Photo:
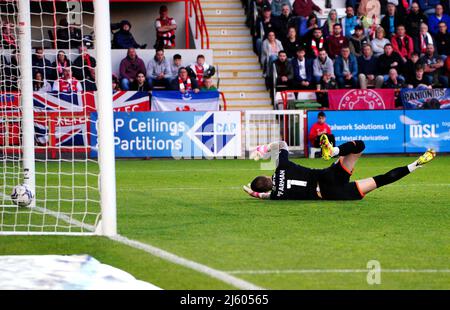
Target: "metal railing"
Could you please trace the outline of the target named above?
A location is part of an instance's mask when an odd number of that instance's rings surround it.
[[[197,40],[200,35],[201,48],[204,49],[204,48],[209,49],[210,47],[210,43],[209,36],[204,17],[201,5],[200,0],[190,0],[190,5],[189,16],[192,17],[192,13],[194,12],[195,18],[195,39]]]

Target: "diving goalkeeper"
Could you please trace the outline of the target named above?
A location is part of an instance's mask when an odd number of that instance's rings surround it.
[[[321,135],[320,142],[322,153],[322,157],[327,160],[338,155],[338,160],[329,167],[324,169],[312,169],[295,164],[288,159],[289,151],[285,141],[277,142],[266,145],[258,146],[251,156],[257,160],[268,156],[271,151],[279,149],[276,171],[272,176],[258,176],[251,183],[243,188],[252,197],[263,199],[286,200],[360,200],[368,193],[376,189],[399,180],[430,161],[436,156],[435,150],[429,149],[414,162],[406,166],[396,168],[386,173],[369,178],[350,182],[350,178],[357,161],[365,148],[364,142],[360,140],[347,142],[337,147],[333,147],[326,135]]]

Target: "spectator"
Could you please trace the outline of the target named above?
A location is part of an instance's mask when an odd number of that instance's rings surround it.
[[[322,30],[324,37],[327,37],[333,34],[334,26],[334,25],[339,24],[339,21],[337,16],[337,12],[335,9],[331,9],[329,13],[327,19],[322,28]]]
[[[294,75],[292,65],[288,59],[287,55],[285,51],[280,51],[278,54],[278,58],[274,63],[275,68],[277,76],[276,83],[276,87],[280,86],[284,86],[288,88],[292,87]]]
[[[83,91],[83,89],[81,83],[74,77],[72,77],[72,72],[70,67],[65,67],[63,70],[62,78],[61,76],[53,85],[53,91],[60,92],[68,93],[75,92],[79,92]]]
[[[120,82],[118,77],[114,74],[112,74],[112,86],[113,94],[119,91],[121,91],[120,86]]]
[[[441,4],[437,4],[435,8],[435,14],[432,14],[428,16],[428,21],[429,31],[432,35],[436,35],[439,31],[439,23],[443,22],[448,25],[450,25],[450,16],[444,13],[444,9],[442,5]]]
[[[328,53],[329,57],[333,59],[337,57],[337,56],[341,54],[341,49],[344,47],[348,47],[349,45],[348,39],[342,35],[342,28],[340,24],[335,24],[334,26],[333,35],[328,37],[327,39],[327,43]]]
[[[196,79],[199,87],[203,87],[203,80],[205,76],[207,76],[212,77],[215,73],[215,68],[205,62],[205,56],[201,54],[197,56],[197,60],[196,63],[191,64],[188,68],[186,68],[190,74],[191,78]]]
[[[429,82],[429,80],[424,77],[424,67],[419,65],[416,69],[416,73],[414,76],[410,77],[408,81],[407,80],[408,88],[428,89],[431,89],[432,87]]]
[[[296,57],[292,61],[292,65],[294,73],[293,88],[296,89],[309,89],[313,88],[314,84],[313,75],[313,60],[305,57],[306,55],[305,48],[301,47],[297,50]]]
[[[82,33],[80,28],[73,25],[69,25],[66,18],[61,18],[58,29],[56,35],[57,49],[67,49],[78,48],[82,43]]]
[[[334,65],[334,71],[337,81],[339,88],[343,88],[349,86],[352,88],[356,88],[357,84],[358,66],[356,57],[350,53],[349,47],[343,47],[341,51],[341,55],[336,58]]]
[[[445,75],[444,68],[444,64],[443,60],[436,55],[434,45],[429,43],[426,48],[426,52],[424,56],[420,59],[420,63],[424,65],[424,77],[430,85],[435,84],[438,82],[442,87],[447,88],[448,86],[448,79]]]
[[[264,72],[270,72],[266,69],[270,69],[272,65],[273,61],[277,60],[278,53],[279,51],[284,50],[284,49],[281,42],[275,38],[275,34],[272,30],[268,35],[267,39],[263,41],[262,47],[261,62],[264,67]]]
[[[444,22],[440,22],[439,25],[439,32],[436,34],[435,39],[437,51],[439,55],[444,56],[443,58],[447,58],[448,55],[450,55],[450,34],[448,31],[448,27],[446,23]]]
[[[384,46],[391,42],[386,38],[385,37],[385,31],[383,27],[378,27],[376,31],[376,35],[374,39],[372,40],[371,41],[371,46],[375,57],[377,57],[377,58],[384,53]]]
[[[165,89],[169,88],[170,84],[170,79],[172,75],[171,67],[169,61],[165,57],[164,52],[165,51],[161,48],[156,49],[154,57],[151,59],[147,65],[146,75],[149,87],[152,89],[156,86],[159,87],[164,87]]]
[[[118,49],[141,48],[145,48],[146,44],[142,45],[138,44],[135,40],[131,32],[130,33],[131,27],[131,23],[127,20],[122,20],[120,23],[120,30],[114,33],[112,45],[113,50],[114,49]]]
[[[411,9],[409,14],[406,17],[405,23],[406,25],[406,29],[409,36],[414,37],[418,36],[418,35],[420,31],[420,26],[423,22],[427,24],[428,20],[426,16],[420,11],[418,3],[414,2],[411,5]]]
[[[19,86],[20,72],[20,71],[18,63],[17,50],[13,50],[10,57],[9,71],[9,75],[7,78],[7,82],[6,84],[10,87],[8,91],[18,91],[19,89],[18,84]]]
[[[313,13],[314,11],[319,13],[321,16],[323,13],[322,9],[318,6],[311,0],[295,0],[293,4],[293,11],[294,15],[306,18],[307,17]]]
[[[56,60],[52,63],[53,74],[52,75],[52,80],[57,80],[62,77],[64,69],[70,67],[71,67],[71,63],[64,51],[60,50],[61,51],[58,51]]]
[[[156,34],[157,40],[156,38],[155,49],[160,48],[170,49],[175,48],[175,32],[177,28],[176,22],[173,18],[168,16],[168,9],[166,5],[162,5],[159,10],[160,16],[155,22]]]
[[[277,31],[278,32],[276,20],[271,15],[271,10],[268,6],[263,8],[263,16],[258,18],[256,22],[256,28],[254,33],[255,45],[256,52],[260,58],[261,57],[262,51],[262,44],[264,40],[266,40],[269,33],[272,32],[276,35]],[[260,33],[262,29],[263,33]]]
[[[428,16],[435,13],[435,9],[436,5],[440,4],[440,0],[418,0],[419,5],[421,10]]]
[[[196,80],[195,79],[191,79],[188,75],[188,71],[183,67],[182,66],[179,70],[178,75],[178,79],[174,80],[173,79],[171,83],[171,87],[173,90],[177,90],[184,94],[186,92],[193,91],[194,93],[198,93],[199,91],[198,85]]]
[[[52,66],[50,60],[46,59],[44,53],[44,49],[41,47],[37,47],[35,50],[35,54],[32,55],[32,68],[33,76],[35,76],[36,72],[40,72],[43,77],[43,81],[51,78],[52,74]]]
[[[183,65],[182,64],[182,57],[180,54],[176,54],[173,56],[173,60],[170,66],[171,71],[172,75],[172,78],[177,78],[177,74],[179,70]]]
[[[419,55],[417,52],[413,52],[410,59],[407,60],[403,67],[404,76],[407,77],[411,77],[415,76],[416,72],[416,67],[421,64]]]
[[[284,42],[283,41],[283,46],[288,57],[290,59],[295,58],[297,49],[301,46],[301,43],[298,37],[297,38],[297,33],[295,27],[290,27],[289,30],[288,35]]]
[[[15,36],[14,35],[11,30],[15,27],[11,24],[12,23],[7,22],[3,24],[1,34],[1,48],[4,49],[17,49],[18,47]]]
[[[127,56],[121,61],[120,66],[120,73],[121,89],[125,91],[129,90],[131,84],[134,80],[138,72],[146,73],[146,69],[143,60],[138,57],[135,48],[129,48],[127,52]]]
[[[131,84],[130,86],[130,90],[135,91],[147,92],[151,90],[151,87],[146,79],[146,75],[142,72],[138,72],[134,80]]]
[[[204,84],[200,89],[200,91],[217,91],[216,85],[215,87],[214,85],[211,77],[208,76],[204,78]]]
[[[386,37],[390,39],[395,33],[398,26],[404,24],[404,18],[398,13],[395,5],[391,2],[390,1],[387,5],[387,13],[382,19],[380,24],[383,29],[384,29]]]
[[[282,9],[281,14],[276,17],[277,31],[277,35],[283,40],[287,37],[288,33],[290,27],[296,27],[296,19],[293,15],[291,11],[291,8],[289,0],[281,0],[279,1],[284,1],[288,2],[282,5]],[[276,1],[272,1],[272,9],[273,11],[273,5]],[[272,15],[276,16],[273,12],[272,13]]]
[[[318,114],[317,122],[311,127],[309,134],[309,141],[312,146],[316,147],[320,147],[320,137],[322,134],[326,134],[330,142],[334,147],[335,145],[335,138],[331,131],[331,130],[330,126],[326,123],[326,116],[324,112],[320,111]]]
[[[369,40],[364,34],[364,30],[362,26],[358,24],[355,28],[355,30],[354,34],[350,37],[349,41],[349,45],[351,53],[358,57],[362,55],[362,47],[365,45],[369,45],[370,41]]]
[[[393,68],[399,73],[399,78],[403,80],[405,79],[401,76],[403,61],[401,57],[398,53],[393,50],[392,44],[389,43],[385,45],[384,50],[384,54],[381,55],[378,59],[378,66],[379,74],[383,75],[384,76],[384,80],[385,82],[388,78],[389,70]]]
[[[447,57],[445,61],[445,65],[444,63],[447,78],[449,78],[450,80],[450,57]]]
[[[341,21],[344,33],[344,36],[348,38],[352,36],[353,35],[355,31],[355,27],[360,24],[359,18],[354,14],[354,9],[352,6],[348,5],[346,8],[346,15]]]
[[[396,52],[402,57],[403,61],[404,64],[408,58],[409,59],[414,50],[414,46],[413,39],[409,36],[407,35],[405,31],[405,27],[403,25],[399,25],[397,28],[396,34],[391,38],[391,43],[394,50]]]
[[[317,16],[313,13],[308,17],[307,21],[303,20],[298,24],[300,25],[299,36],[311,39],[313,32],[316,28],[319,28],[319,22]]]
[[[325,49],[321,49],[320,48],[318,57],[313,61],[313,70],[314,82],[319,83],[325,73],[329,74],[333,79],[334,77],[334,66],[333,61],[329,58]]]
[[[323,90],[336,89],[338,88],[336,80],[329,71],[324,70],[319,84],[317,84],[317,90]],[[323,106],[321,107],[327,107],[329,106],[328,99],[328,93],[326,92],[317,92],[316,94],[318,102]]]
[[[370,20],[370,24],[375,20],[379,20],[381,12],[381,8],[380,1],[378,0],[361,0],[359,5],[358,8],[358,15]]]
[[[79,48],[80,57],[79,55],[73,62],[73,74],[75,78],[82,82],[82,86],[85,91],[97,91],[95,80],[96,80],[95,67],[96,69],[96,59],[89,54],[86,46],[81,45]]]
[[[434,41],[431,35],[428,31],[428,26],[424,23],[422,23],[420,27],[420,32],[418,36],[413,39],[414,43],[414,51],[421,55],[421,56],[425,54],[427,49],[427,45],[430,44],[434,45]]]
[[[384,82],[382,88],[395,89],[400,89],[405,87],[403,80],[399,79],[398,76],[397,70],[393,68],[392,67],[389,71],[388,79]]]
[[[289,0],[272,0],[271,5],[272,16],[278,17],[283,14],[282,11],[286,5],[289,10],[289,14],[292,9],[291,4]]]
[[[306,37],[304,42],[303,45],[305,48],[307,52],[307,57],[310,58],[316,58],[319,54],[319,50],[323,49],[327,49],[327,45],[324,36],[322,35],[322,31],[320,28],[316,28],[313,30],[312,37],[310,38]]]
[[[37,70],[34,74],[33,81],[33,91],[40,92],[50,92],[52,89],[51,85],[44,79],[42,72],[38,71]]]
[[[362,55],[357,58],[358,62],[359,73],[358,78],[361,89],[367,89],[368,85],[373,86],[376,88],[381,88],[385,78],[381,75],[376,76],[378,71],[377,64],[377,59],[373,55],[371,47],[368,43],[362,47]]]

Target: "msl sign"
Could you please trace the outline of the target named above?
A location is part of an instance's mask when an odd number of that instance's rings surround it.
[[[422,152],[428,148],[433,148],[439,152],[450,152],[450,110],[389,110],[387,111],[327,111],[327,123],[329,124],[338,144],[353,140],[363,140],[366,145],[365,153],[392,153],[415,152]],[[317,119],[317,111],[310,111],[308,114],[308,131]]]

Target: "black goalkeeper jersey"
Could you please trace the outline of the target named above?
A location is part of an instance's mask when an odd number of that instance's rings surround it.
[[[279,159],[278,166],[272,177],[273,186],[271,192],[270,199],[279,200],[312,200],[319,199],[316,191],[318,179],[319,179],[324,170],[320,169],[312,169],[301,166],[289,161],[288,157],[289,151],[282,149],[279,154]]]

